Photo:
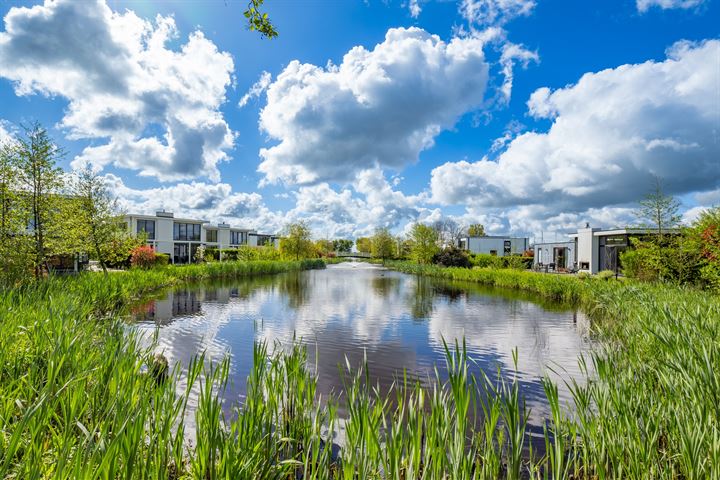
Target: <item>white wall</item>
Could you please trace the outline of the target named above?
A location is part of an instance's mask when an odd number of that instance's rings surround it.
[[[511,243],[511,254],[521,254],[527,249],[528,243],[528,238],[494,237],[469,237],[467,240],[467,249],[473,253],[478,253],[489,254],[494,250],[497,256],[504,256],[504,242],[509,239]]]
[[[587,262],[589,265],[589,269],[582,270],[594,274],[598,272],[599,256],[599,237],[594,236],[594,232],[600,229],[595,228],[584,228],[582,229],[578,229],[577,238],[577,255],[578,269],[580,269],[583,262]]]

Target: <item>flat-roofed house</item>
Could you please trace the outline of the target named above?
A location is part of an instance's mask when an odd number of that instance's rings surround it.
[[[213,225],[206,220],[198,219],[176,218],[172,212],[157,211],[155,215],[130,214],[125,216],[125,222],[132,233],[138,235],[144,234],[147,240],[147,244],[153,247],[156,252],[169,255],[172,263],[177,264],[192,263],[198,248],[202,245],[220,250],[239,247],[244,245],[257,246],[269,243],[277,247],[279,243],[279,237],[267,234],[260,234],[251,229],[235,227],[225,223]]]
[[[488,254],[498,256],[521,255],[528,249],[529,243],[529,239],[525,237],[493,236],[479,236],[477,237],[465,237],[460,239],[460,248],[468,251],[472,253],[476,253]]]

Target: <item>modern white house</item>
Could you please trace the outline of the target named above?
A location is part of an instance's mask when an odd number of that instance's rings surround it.
[[[488,254],[498,256],[521,255],[528,249],[529,243],[529,239],[525,237],[491,236],[474,236],[472,237],[465,237],[460,239],[460,248],[468,251],[472,253],[477,253]]]
[[[569,270],[574,268],[576,261],[576,245],[575,241],[568,241],[564,242],[552,242],[538,243],[534,244],[534,258],[533,262],[534,266],[539,268],[546,267],[555,270],[564,269]]]
[[[144,232],[147,238],[147,243],[154,248],[156,252],[169,255],[172,263],[177,264],[190,263],[195,256],[197,249],[202,245],[208,247],[214,247],[220,250],[231,248],[236,248],[242,245],[257,246],[269,244],[279,247],[279,239],[278,235],[260,234],[251,229],[237,228],[224,223],[212,225],[206,220],[194,219],[175,218],[173,212],[157,211],[155,215],[130,214],[125,216],[126,225],[133,234],[140,234]]]
[[[621,270],[620,254],[626,250],[632,248],[631,239],[653,236],[657,233],[653,229],[643,228],[623,228],[607,229],[593,228],[586,224],[585,228],[578,229],[577,233],[570,235],[576,245],[576,254],[577,270],[595,274],[600,271],[609,270],[617,272]],[[677,233],[676,229],[666,232],[672,234]]]
[[[582,271],[594,274],[604,270],[619,272],[621,268],[620,254],[633,246],[630,239],[647,237],[656,234],[655,230],[644,228],[626,228],[604,229],[591,227],[587,223],[584,228],[578,229],[577,233],[569,235],[570,240],[566,242],[538,243],[534,245],[534,266],[546,266],[551,265],[556,269],[563,269]],[[668,231],[668,233],[675,233],[675,231]]]

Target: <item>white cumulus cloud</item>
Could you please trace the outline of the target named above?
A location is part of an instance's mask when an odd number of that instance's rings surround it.
[[[681,41],[668,50],[668,57],[663,61],[622,66],[584,75],[577,84],[553,91],[544,87],[533,93],[527,105],[532,116],[553,120],[547,133],[527,132],[516,136],[496,160],[447,162],[432,171],[431,188],[433,200],[442,204],[463,204],[490,209],[506,209],[511,223],[520,228],[532,228],[532,219],[549,219],[558,226],[581,223],[583,215],[604,222],[612,221],[608,211],[615,217],[615,224],[632,221],[628,211],[620,210],[640,199],[651,187],[653,176],[661,177],[668,193],[677,195],[714,190],[720,186],[720,142],[717,135],[720,122],[720,98],[717,93],[720,82],[720,40],[710,40],[696,44]]]
[[[4,19],[5,30],[0,33],[0,76],[11,79],[18,95],[40,94],[66,98],[68,105],[61,126],[68,130],[70,138],[94,140],[94,145],[85,149],[75,161],[75,165],[88,162],[101,166],[111,164],[139,171],[141,175],[154,176],[162,180],[173,180],[203,176],[218,179],[217,163],[227,159],[226,151],[233,146],[233,133],[219,110],[231,81],[233,62],[229,54],[222,52],[198,30],[194,32],[175,50],[167,45],[179,37],[173,17],[158,16],[152,21],[141,18],[130,10],[120,13],[112,11],[104,1],[47,0],[41,6],[11,8]]]
[[[357,172],[378,167],[396,170],[416,161],[420,152],[432,146],[435,138],[441,131],[452,127],[461,115],[482,106],[488,75],[488,68],[483,52],[483,40],[474,36],[455,38],[447,42],[419,28],[400,28],[388,30],[384,41],[371,50],[358,46],[348,51],[340,65],[329,65],[325,68],[293,60],[267,89],[267,104],[261,111],[260,128],[279,144],[260,150],[262,161],[258,169],[269,183],[309,184],[327,181],[347,182],[352,180]]]

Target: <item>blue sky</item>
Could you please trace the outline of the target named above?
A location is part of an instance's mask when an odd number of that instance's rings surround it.
[[[289,221],[308,220],[318,236],[358,236],[384,225],[402,233],[409,223],[451,217],[462,223],[483,222],[492,233],[568,232],[587,221],[602,227],[631,224],[634,204],[650,188],[652,176],[661,176],[667,190],[682,199],[687,220],[720,200],[720,6],[717,0],[627,0],[604,2],[521,0],[398,1],[386,0],[268,0],[265,8],[280,34],[275,40],[262,39],[244,27],[243,1],[58,0],[44,3],[0,1],[0,135],[13,134],[21,123],[39,119],[68,151],[62,166],[67,169],[89,162],[102,170],[127,211],[150,212],[162,207],[181,214],[276,231]],[[256,83],[255,92],[239,105]]]

